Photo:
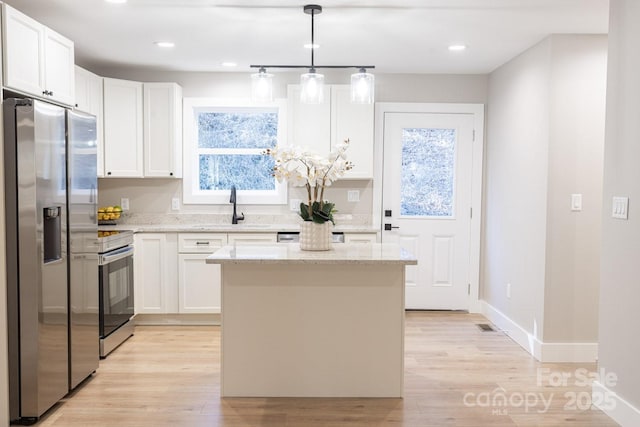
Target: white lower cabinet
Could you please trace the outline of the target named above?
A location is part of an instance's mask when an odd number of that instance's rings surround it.
[[[221,276],[220,265],[206,264],[206,257],[226,244],[255,242],[272,243],[276,242],[276,233],[136,233],[134,239],[134,297],[136,314],[221,313]]]
[[[178,242],[176,233],[137,233],[134,238],[134,297],[136,313],[159,314],[178,313]]]
[[[178,304],[180,313],[221,313],[221,284],[220,265],[208,264],[205,261],[208,255],[227,243],[227,235],[223,233],[205,233],[199,234],[185,233],[178,236],[179,245],[178,266],[179,271],[178,278]]]

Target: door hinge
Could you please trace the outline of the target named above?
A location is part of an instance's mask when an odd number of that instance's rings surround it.
[[[468,284],[468,295],[470,295],[470,284]]]
[[[470,208],[470,218],[474,217],[473,216],[473,211],[472,210],[474,209]]]
[[[473,129],[472,134],[472,140],[474,143],[475,139],[475,135],[476,133],[475,129]]]

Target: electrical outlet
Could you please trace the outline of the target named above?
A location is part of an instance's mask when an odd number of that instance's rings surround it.
[[[506,288],[506,294],[508,295],[506,295],[509,300],[511,297],[511,284],[509,283],[507,283]]]
[[[359,190],[348,190],[347,195],[348,202],[359,202],[360,198],[359,199],[360,194]]]
[[[128,211],[130,207],[128,198],[121,198],[120,205],[123,211]]]
[[[301,199],[290,199],[290,210],[292,211],[296,211],[296,212],[300,209]]]
[[[171,206],[172,210],[176,211],[180,210],[180,199],[178,198],[172,198]]]

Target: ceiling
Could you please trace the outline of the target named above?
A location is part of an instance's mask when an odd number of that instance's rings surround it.
[[[311,18],[301,10],[306,2],[267,0],[130,0],[125,4],[111,4],[101,0],[4,0],[9,4],[75,41],[77,62],[89,68],[129,67],[181,71],[248,71],[250,64],[310,65],[310,51],[302,46],[310,41]],[[320,47],[315,54],[316,65],[350,65],[371,64],[376,66],[376,72],[395,73],[488,73],[551,33],[606,33],[608,26],[608,0],[326,0],[321,2],[324,11],[315,18],[315,38]],[[469,46],[462,52],[451,52],[446,48],[454,42]],[[155,46],[154,41],[175,41],[175,48],[163,49]],[[237,68],[222,67],[224,61],[237,62]]]

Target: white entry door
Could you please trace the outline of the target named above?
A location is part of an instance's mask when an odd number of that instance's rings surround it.
[[[384,118],[383,155],[382,233],[382,241],[398,243],[417,257],[418,266],[406,266],[406,309],[458,309],[467,310],[469,306],[469,282],[471,218],[472,162],[474,130],[474,119],[473,114],[395,113],[386,112]]]

